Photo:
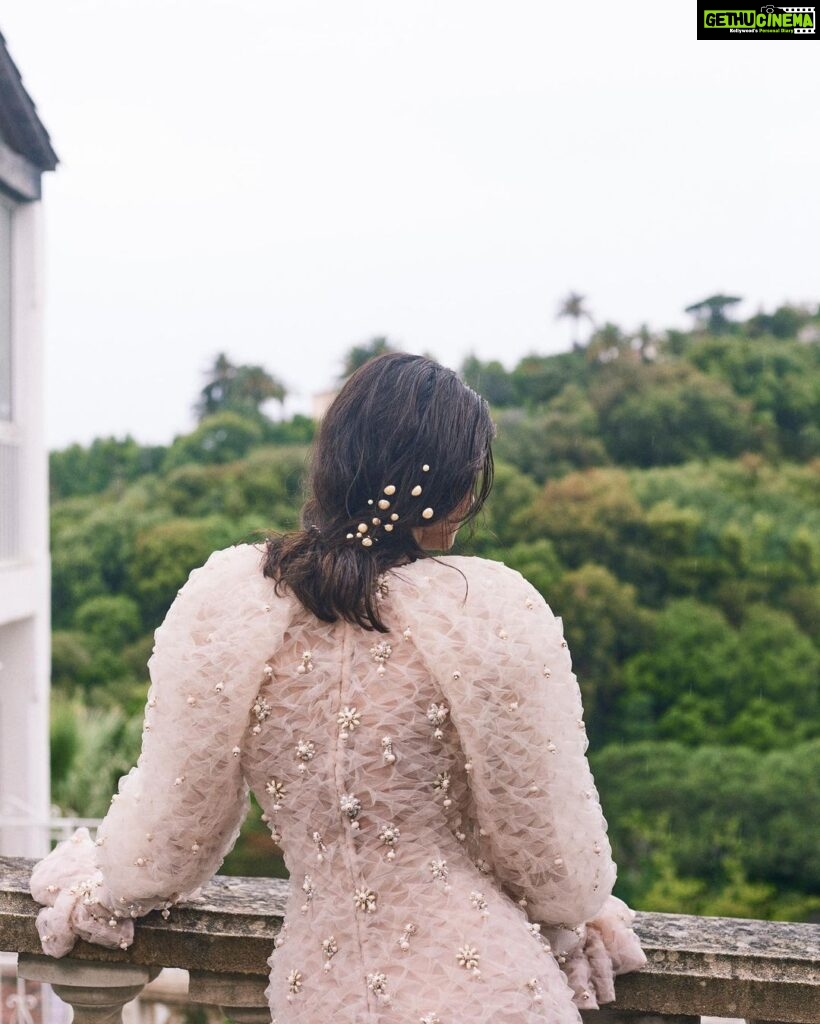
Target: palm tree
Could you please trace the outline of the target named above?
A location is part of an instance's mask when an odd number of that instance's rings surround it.
[[[556,319],[567,318],[573,320],[573,332],[575,336],[573,340],[573,347],[579,347],[578,331],[580,320],[587,319],[594,329],[594,319],[586,307],[586,296],[570,291],[560,302]]]
[[[208,415],[225,410],[262,415],[260,407],[267,401],[274,400],[283,403],[287,393],[285,385],[259,365],[233,365],[225,353],[219,353],[214,362],[212,369],[206,372],[207,381],[194,407],[197,422],[201,422]]]

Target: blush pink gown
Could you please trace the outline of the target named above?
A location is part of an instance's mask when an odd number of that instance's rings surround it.
[[[276,1024],[579,1024],[580,1010],[614,999],[613,977],[646,963],[627,906],[611,894],[616,875],[603,815],[585,754],[587,745],[580,694],[560,620],[523,576],[495,561],[452,556],[405,565],[381,576],[378,597],[390,634],[370,632],[344,622],[322,623],[261,575],[262,548],[246,544],[219,550],[189,576],[156,634],[139,764],[123,779],[94,841],[81,829],[36,866],[30,886],[35,899],[46,905],[37,919],[44,952],[66,955],[76,937],[125,949],[133,937],[134,917],[171,905],[212,877],[236,840],[252,789],[283,852],[292,883],[285,923],[271,956],[268,1000]]]

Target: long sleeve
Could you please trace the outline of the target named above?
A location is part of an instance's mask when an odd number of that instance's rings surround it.
[[[31,895],[46,906],[37,920],[44,952],[60,957],[70,950],[76,936],[108,946],[127,946],[133,938],[133,919],[189,895],[212,876],[234,844],[247,809],[248,788],[243,775],[242,746],[254,698],[265,676],[265,660],[278,649],[288,620],[289,600],[275,596],[272,582],[261,575],[260,551],[248,544],[215,551],[203,566],[193,570],[155,634],[155,647],[148,664],[151,682],[147,700],[141,751],[136,766],[123,778],[93,842],[84,828],[59,846],[33,869]]]
[[[539,593],[518,573],[496,562],[451,556],[429,576],[431,596],[419,595],[424,630],[413,633],[442,689],[463,750],[473,814],[478,827],[480,855],[505,891],[525,907],[531,921],[540,923],[561,964],[575,963],[575,979],[606,976],[601,964],[610,948],[622,950],[610,963],[626,972],[646,962],[636,937],[629,927],[631,911],[612,895],[616,874],[606,824],[586,754],[588,746],[580,691],[561,623]],[[441,615],[437,595],[445,591],[450,608],[454,591],[463,594],[468,591],[457,617]],[[586,973],[578,964],[585,948],[597,955],[598,963]],[[591,993],[579,1006],[595,1007]],[[607,947],[601,937],[616,939]]]

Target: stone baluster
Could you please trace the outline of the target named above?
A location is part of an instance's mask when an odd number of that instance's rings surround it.
[[[271,1014],[265,995],[265,990],[268,984],[268,977],[264,975],[240,974],[216,974],[191,970],[189,974],[189,999],[193,1002],[219,1006],[227,1018],[237,1024],[271,1024]]]
[[[49,984],[60,998],[71,1006],[74,1012],[74,1024],[121,1024],[123,1007],[140,994],[146,984],[159,973],[159,968],[126,963],[99,963],[72,959],[68,957],[60,959],[23,953],[18,957],[18,976],[25,979]]]

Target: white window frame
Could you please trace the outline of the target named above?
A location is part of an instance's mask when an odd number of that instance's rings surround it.
[[[22,445],[21,428],[17,419],[19,412],[16,383],[17,361],[15,357],[14,302],[14,264],[15,214],[18,205],[0,191],[0,204],[9,212],[10,230],[9,277],[9,293],[10,393],[11,420],[0,419],[0,564],[17,561],[21,554],[21,473]]]

